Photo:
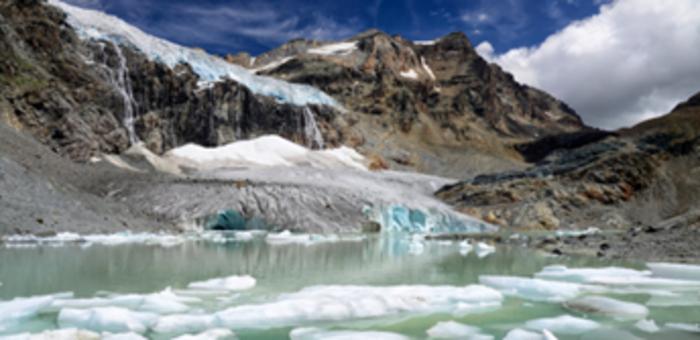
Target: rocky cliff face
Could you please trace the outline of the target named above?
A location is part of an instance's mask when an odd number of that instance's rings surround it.
[[[583,130],[584,126],[578,116],[565,104],[538,90],[520,84],[496,65],[488,63],[477,54],[464,33],[454,33],[432,42],[418,44],[399,37],[393,37],[378,31],[369,31],[343,42],[323,43],[315,41],[296,41],[253,59],[247,59],[241,63],[262,74],[270,75],[295,83],[311,84],[334,96],[350,111],[350,120],[355,128],[352,140],[358,148],[378,153],[396,166],[408,165],[423,171],[462,176],[475,171],[474,160],[479,160],[481,170],[513,168],[521,157],[513,148],[514,144],[530,141],[546,135]],[[463,156],[462,160],[451,158],[446,155],[459,153]]]
[[[479,176],[441,189],[436,195],[460,209],[501,225],[529,229],[582,228],[590,226],[620,228],[638,225],[651,225],[665,219],[684,214],[699,208],[700,176],[700,96],[696,95],[665,116],[613,134],[603,134],[599,132],[562,139],[571,143],[561,143],[562,147],[553,150],[534,166],[524,171],[505,172]]]
[[[246,87],[232,80],[216,82],[207,87],[198,86],[199,78],[186,63],[173,68],[149,59],[138,50],[103,40],[81,40],[68,24],[62,11],[38,0],[2,0],[0,4],[0,105],[2,120],[18,129],[28,131],[57,152],[76,160],[86,160],[97,153],[121,153],[137,140],[144,141],[151,150],[160,152],[188,142],[211,146],[259,135],[273,133],[309,146],[320,147],[315,129],[330,129],[325,122],[330,121],[338,112],[329,107],[321,106],[304,107],[281,103],[274,98],[254,94]],[[337,143],[333,133],[326,133],[330,144]]]

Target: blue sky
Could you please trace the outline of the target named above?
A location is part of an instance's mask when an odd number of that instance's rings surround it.
[[[120,17],[150,33],[184,45],[200,47],[213,53],[222,54],[241,51],[247,51],[255,55],[266,51],[294,38],[338,39],[346,38],[371,27],[416,40],[427,40],[455,31],[464,31],[475,44],[488,40],[498,53],[515,47],[535,45],[573,21],[590,16],[598,11],[600,0],[553,0],[549,1],[517,0],[357,0],[353,1],[271,0],[241,1],[209,0],[190,1],[178,0],[69,0],[73,4],[100,9]]]

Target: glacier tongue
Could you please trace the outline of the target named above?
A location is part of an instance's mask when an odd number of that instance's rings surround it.
[[[49,3],[63,10],[68,16],[67,21],[78,33],[82,38],[89,39],[106,40],[138,49],[152,60],[163,63],[172,68],[181,63],[186,63],[190,65],[195,73],[199,75],[201,83],[206,84],[228,78],[242,84],[257,94],[273,97],[279,101],[301,106],[311,104],[326,105],[335,107],[340,109],[340,105],[332,98],[325,93],[311,86],[292,84],[269,77],[259,76],[244,68],[227,62],[220,58],[198,49],[184,47],[150,35],[116,17],[98,11],[80,8],[65,3],[59,0],[49,0]]]

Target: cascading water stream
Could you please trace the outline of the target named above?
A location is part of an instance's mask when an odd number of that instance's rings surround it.
[[[113,44],[118,61],[118,68],[112,77],[113,84],[122,97],[124,109],[123,114],[123,123],[128,135],[130,144],[134,144],[138,142],[134,126],[134,104],[133,93],[130,79],[128,73],[127,61],[119,45],[117,44]]]
[[[307,105],[304,109],[304,133],[306,142],[310,148],[324,149],[324,142],[322,134],[319,128],[316,120],[310,108]]]

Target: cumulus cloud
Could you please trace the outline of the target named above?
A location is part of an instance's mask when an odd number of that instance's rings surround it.
[[[485,58],[497,63],[510,72],[520,81],[545,90],[562,99],[574,107],[588,124],[609,129],[630,125],[666,113],[679,102],[700,90],[700,1],[695,0],[659,1],[655,0],[618,0],[608,4],[603,4],[598,14],[584,20],[574,22],[549,37],[540,46],[517,48],[500,55],[494,55],[493,47],[486,41],[476,48]]]

